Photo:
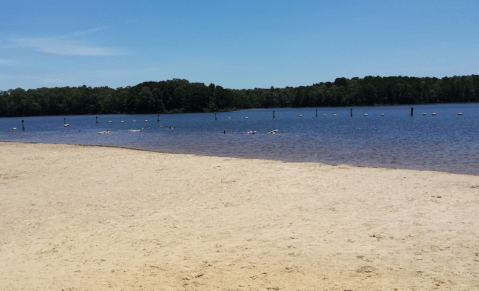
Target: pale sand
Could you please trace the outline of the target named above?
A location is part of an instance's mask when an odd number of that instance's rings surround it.
[[[287,163],[276,161],[178,155],[114,148],[59,145],[0,143],[0,290],[434,290],[479,290],[479,186],[479,177],[438,172],[322,165],[314,163]]]

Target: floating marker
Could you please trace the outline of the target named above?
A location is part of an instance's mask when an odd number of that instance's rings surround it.
[[[427,113],[423,113],[423,115],[427,115]]]
[[[323,114],[324,117],[328,116],[326,115],[328,114]]]
[[[333,114],[333,116],[337,116],[337,114]]]
[[[145,120],[145,122],[148,122],[148,120]]]
[[[462,115],[462,113],[458,113],[458,115]]]
[[[120,120],[120,123],[124,123],[123,119],[121,122]]]
[[[381,113],[381,116],[385,116],[385,114],[383,113]]]
[[[432,113],[433,116],[437,115],[435,114],[437,113]]]
[[[108,121],[108,123],[112,123],[112,121]]]
[[[364,116],[368,116],[367,112],[365,115],[364,113]]]
[[[300,113],[299,117],[303,117],[302,113],[301,115]]]

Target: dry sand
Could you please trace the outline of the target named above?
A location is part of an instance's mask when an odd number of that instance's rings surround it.
[[[313,163],[287,163],[276,161],[178,155],[114,148],[62,145],[0,143],[0,290],[300,290],[479,290],[479,177],[438,172],[335,166]]]

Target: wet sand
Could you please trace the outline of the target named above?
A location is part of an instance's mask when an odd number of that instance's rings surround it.
[[[475,290],[479,289],[479,177],[438,172],[355,167],[346,165],[335,166],[313,163],[288,163],[277,161],[167,154],[127,149],[86,146],[8,143],[0,142],[0,290]]]

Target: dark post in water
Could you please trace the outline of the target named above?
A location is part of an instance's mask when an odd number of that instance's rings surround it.
[[[96,122],[98,125],[98,116],[96,116]]]
[[[316,116],[315,114],[316,118],[318,115],[317,111],[318,112],[317,108],[316,110]]]
[[[351,107],[350,111],[350,115],[352,118],[353,114],[353,109]]]
[[[217,120],[217,113],[215,111],[215,120]]]
[[[161,121],[160,120],[159,116],[161,115],[158,114],[157,122]]]
[[[273,120],[275,117],[275,111],[273,109]]]
[[[411,107],[411,116],[413,116],[413,107]]]
[[[23,132],[25,129],[24,124],[24,120],[22,120],[22,128]]]

